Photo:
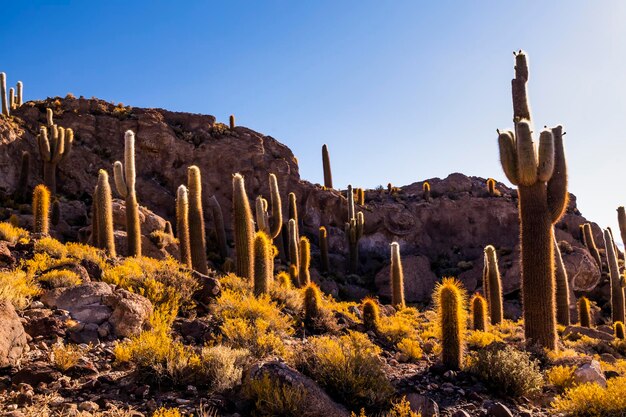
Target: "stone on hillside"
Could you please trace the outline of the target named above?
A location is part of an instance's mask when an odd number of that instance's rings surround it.
[[[27,337],[20,319],[11,303],[3,299],[0,303],[0,368],[15,366],[18,364],[24,352],[28,351]]]

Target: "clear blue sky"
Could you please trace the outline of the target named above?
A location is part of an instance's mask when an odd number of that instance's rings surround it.
[[[99,1],[1,1],[0,70],[7,73],[10,85],[19,79],[24,82],[26,100],[71,93],[139,106],[212,114],[224,122],[232,112],[239,123],[272,136],[287,144],[299,159],[302,177],[313,182],[322,182],[320,147],[329,143],[336,187],[348,185],[372,187],[389,182],[399,185],[456,172],[505,180],[499,163],[495,129],[511,126],[510,80],[513,75],[513,50],[523,48],[529,52],[531,68],[530,95],[535,126],[564,124],[570,174],[570,190],[578,196],[581,212],[604,226],[615,225],[615,207],[626,202],[623,180],[626,158],[623,121],[626,115],[626,3],[622,1],[304,1]]]

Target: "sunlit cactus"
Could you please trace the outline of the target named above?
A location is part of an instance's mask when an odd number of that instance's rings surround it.
[[[578,310],[579,322],[580,326],[583,327],[590,328],[592,325],[590,306],[589,300],[585,297],[580,297],[577,303]]]
[[[238,173],[233,176],[233,216],[236,256],[237,274],[241,277],[249,279],[254,282],[254,249],[253,245],[254,233],[254,226],[249,201],[246,193],[244,179],[242,175]]]
[[[318,235],[319,237],[320,259],[320,271],[323,273],[328,273],[330,269],[329,261],[328,246],[328,242],[327,231],[324,226],[320,226]]]
[[[273,174],[269,174],[270,198],[270,212],[268,212],[268,205],[267,200],[258,195],[255,205],[255,210],[258,230],[262,231],[274,239],[278,237],[281,231],[283,222],[282,213],[282,203],[278,186],[277,177]]]
[[[392,305],[397,308],[405,308],[404,287],[404,277],[400,253],[400,245],[396,242],[390,243],[391,251],[390,280],[391,284]]]
[[[483,296],[477,293],[472,296],[470,300],[471,317],[471,321],[473,330],[486,331],[488,327],[488,323],[487,302]]]
[[[180,263],[191,269],[192,267],[192,263],[189,230],[189,206],[188,193],[187,189],[184,185],[180,185],[177,191],[176,206],[176,229],[179,242],[180,259]]]
[[[40,184],[35,187],[33,195],[32,212],[33,210],[33,232],[37,234],[49,234],[50,208],[50,193],[46,185]]]
[[[235,116],[231,114],[229,118],[229,127],[230,129],[234,129],[236,126],[235,120]]]
[[[488,193],[492,196],[500,196],[501,194],[499,190],[497,190],[496,186],[496,182],[493,178],[489,178],[486,183],[487,185]]]
[[[602,269],[602,263],[599,251],[596,245],[593,235],[592,229],[590,223],[586,223],[582,226],[583,240],[585,245],[594,259],[601,271]]]
[[[555,264],[556,268],[555,276],[556,282],[556,296],[557,318],[558,325],[569,326],[570,324],[570,311],[569,288],[568,278],[564,263],[563,262],[561,252],[555,238],[554,241]]]
[[[22,81],[18,81],[17,84],[17,107],[19,107],[23,105],[23,85]]]
[[[489,244],[484,250],[486,263],[487,283],[488,293],[487,298],[490,318],[493,325],[499,324],[503,319],[502,287],[496,251],[494,247]]]
[[[5,117],[10,115],[10,111],[8,102],[6,84],[6,75],[3,71],[0,74],[0,93],[2,105],[2,113]]]
[[[528,344],[536,344],[549,350],[557,350],[555,294],[555,274],[553,236],[553,226],[561,217],[566,210],[568,198],[567,185],[567,169],[563,146],[563,134],[561,126],[543,130],[540,134],[538,152],[533,141],[530,112],[526,87],[528,76],[527,56],[521,51],[516,54],[515,77],[512,81],[513,115],[515,131],[499,131],[498,138],[502,168],[511,183],[518,186],[521,245],[521,258],[522,289],[525,336]]]
[[[9,90],[8,96],[9,98],[9,104],[10,110],[14,110],[16,107],[16,99],[15,90],[12,86]]]
[[[96,190],[96,203],[97,224],[98,230],[97,234],[99,242],[98,247],[106,250],[107,254],[111,257],[115,257],[116,253],[113,223],[112,198],[111,189],[109,182],[109,177],[106,171],[101,169],[99,172]]]
[[[117,191],[125,200],[127,243],[127,256],[141,256],[141,232],[139,216],[139,206],[137,202],[136,191],[135,146],[135,133],[129,129],[125,134],[124,162],[118,161],[114,162],[114,180]]]
[[[325,143],[322,147],[323,170],[324,182],[324,186],[328,189],[332,189],[333,187],[332,174],[329,153],[328,148]]]
[[[368,298],[363,299],[362,306],[363,323],[366,329],[370,331],[377,331],[379,327],[380,310],[379,309],[378,303],[375,299],[367,297]]]
[[[618,321],[624,323],[625,319],[625,308],[624,289],[622,286],[622,280],[612,237],[609,231],[605,229],[603,232],[607,262],[609,269],[609,273],[611,288],[611,309],[612,319],[614,323]]]
[[[272,260],[271,255],[272,246],[271,241],[265,232],[257,232],[254,241],[254,294],[258,296],[269,292],[272,278],[272,268],[270,264]]]
[[[621,322],[616,322],[615,324],[614,322],[614,327],[615,337],[620,340],[624,340],[625,338],[624,324]]]
[[[430,182],[425,181],[422,185],[422,195],[424,200],[429,201],[430,201],[431,197],[431,187],[429,183]]]
[[[292,264],[290,265],[289,266],[289,274],[292,284],[298,285],[299,284],[298,273],[298,269],[297,265]]]
[[[444,278],[442,282],[437,284],[434,291],[434,300],[436,304],[437,318],[441,338],[442,358],[443,365],[448,369],[457,370],[461,368],[463,363],[465,344],[465,335],[467,323],[466,298],[466,293],[460,282],[453,278]]]
[[[299,271],[298,275],[300,286],[303,287],[307,285],[310,281],[310,244],[309,239],[304,236],[301,236],[299,242]]]
[[[281,272],[277,274],[276,279],[277,284],[281,287],[287,289],[293,288],[292,287],[292,283],[291,278],[288,272],[282,271]]]
[[[225,260],[228,256],[228,245],[226,235],[225,226],[222,209],[220,204],[215,195],[213,195],[209,200],[208,204],[211,211],[213,222],[218,248],[219,254],[222,260]]]
[[[304,300],[305,322],[312,324],[315,320],[319,318],[321,314],[321,304],[322,300],[321,293],[317,285],[313,282],[309,282],[304,290]]]
[[[296,221],[295,219],[290,219],[288,225],[289,246],[288,244],[290,266],[291,265],[295,266],[296,270],[299,270],[299,238],[298,240]],[[295,283],[299,282],[294,280],[294,284]]]
[[[52,110],[47,107],[46,112],[47,126],[41,126],[40,131],[37,137],[39,152],[44,164],[44,183],[50,190],[52,194],[56,194],[56,177],[57,167],[60,162],[67,158],[71,151],[74,139],[74,134],[72,129],[65,129],[54,124]]]

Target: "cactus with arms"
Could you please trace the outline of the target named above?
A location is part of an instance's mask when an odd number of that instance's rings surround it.
[[[114,162],[114,180],[117,191],[125,200],[126,218],[127,246],[127,256],[141,256],[141,233],[139,217],[139,206],[137,202],[136,190],[135,147],[135,133],[129,129],[125,134],[124,162],[118,161]]]
[[[56,194],[56,174],[58,164],[66,158],[70,153],[74,139],[74,135],[72,129],[65,129],[54,124],[52,110],[48,108],[46,116],[47,120],[47,126],[41,126],[39,134],[37,138],[39,151],[44,163],[44,182],[50,190],[52,194]]]

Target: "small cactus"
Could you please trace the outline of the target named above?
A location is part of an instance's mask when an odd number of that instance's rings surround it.
[[[189,207],[188,192],[185,185],[180,185],[177,190],[176,209],[176,229],[179,242],[180,258],[180,263],[191,269],[192,267],[192,263],[190,242],[189,229]]]
[[[246,193],[244,179],[242,175],[237,173],[233,177],[233,215],[236,255],[237,275],[243,278],[246,278],[254,282],[254,249],[253,245],[254,231],[252,215],[248,198]]]
[[[196,165],[188,167],[188,193],[189,207],[188,214],[190,250],[193,269],[201,274],[208,275],[208,266],[206,256],[206,236],[202,200],[202,190],[200,169]]]
[[[292,287],[292,281],[288,272],[282,271],[276,276],[276,281],[280,287],[287,289],[291,289]]]
[[[442,361],[445,367],[452,370],[457,370],[461,368],[463,363],[465,344],[465,335],[467,319],[467,313],[465,309],[466,301],[466,294],[460,282],[453,278],[444,278],[442,282],[437,285],[434,292],[434,298],[437,308],[438,323],[441,334],[442,357]]]
[[[304,300],[305,322],[310,324],[320,317],[321,313],[321,304],[322,300],[321,293],[317,285],[310,281],[304,290]]]
[[[499,196],[500,194],[499,190],[496,189],[496,182],[493,178],[489,178],[486,183],[487,185],[488,193],[492,196]]]
[[[272,245],[270,240],[266,233],[262,232],[258,232],[254,239],[254,292],[255,296],[268,293],[270,289],[271,279],[272,281],[271,255]]]
[[[592,319],[591,321],[590,303],[586,297],[581,297],[578,301],[577,305],[578,307],[579,323],[581,327],[591,328]]]
[[[625,305],[624,290],[621,284],[622,280],[612,237],[609,231],[605,229],[603,232],[607,262],[609,269],[609,273],[611,288],[611,305],[612,319],[614,323],[619,321],[623,323],[626,319],[625,312]]]
[[[328,148],[325,143],[322,147],[323,170],[324,182],[324,186],[328,189],[332,189],[333,187],[332,175]]]
[[[230,130],[235,129],[236,125],[235,120],[235,116],[231,114],[229,118],[229,128],[232,129]]]
[[[593,236],[591,225],[590,223],[586,223],[582,226],[583,240],[585,245],[594,259],[601,271],[602,269],[602,263],[600,255]]]
[[[431,187],[429,183],[430,182],[425,181],[422,186],[423,190],[423,199],[427,201],[430,201],[431,199]]]
[[[98,247],[105,249],[110,257],[116,257],[116,250],[115,246],[113,222],[112,201],[111,188],[109,182],[109,177],[107,171],[100,169],[98,177],[98,181],[96,189],[96,202],[97,206],[96,211],[98,217],[97,220],[98,232],[97,234],[99,241]]]
[[[556,281],[556,295],[557,317],[557,322],[564,326],[570,326],[569,286],[567,273],[562,259],[561,252],[555,238],[554,241],[554,247],[556,271],[555,275]]]
[[[320,226],[319,231],[319,237],[320,259],[320,269],[322,273],[328,273],[330,269],[329,261],[328,248],[327,230],[324,226]]]
[[[67,158],[71,151],[74,139],[73,129],[65,129],[54,124],[52,110],[48,108],[46,112],[47,126],[41,126],[37,139],[39,151],[44,163],[44,182],[50,190],[52,194],[56,194],[56,177],[57,167],[60,162]]]
[[[17,107],[19,107],[23,105],[23,85],[22,81],[18,81],[17,84]]]
[[[296,286],[299,282],[298,275],[298,268],[296,265],[292,264],[290,265],[289,266],[289,274],[291,282],[296,284]]]
[[[472,328],[479,331],[486,331],[488,327],[487,310],[487,302],[483,296],[477,293],[473,295],[470,301],[471,316]]]
[[[172,226],[170,221],[166,221],[165,224],[163,231],[166,234],[173,236],[173,231]]]
[[[310,264],[310,244],[309,239],[302,235],[299,242],[299,278],[300,286],[303,287],[307,285],[310,281],[310,270],[309,272]]]
[[[215,195],[213,195],[209,200],[209,207],[211,211],[213,222],[219,253],[222,260],[225,260],[228,256],[228,245],[226,236],[225,227],[222,209],[220,204]]]
[[[356,191],[356,202],[357,204],[362,206],[365,205],[365,192],[363,188],[357,188]]]
[[[125,200],[127,243],[127,256],[131,257],[134,256],[141,257],[141,241],[142,237],[141,233],[139,217],[139,206],[137,202],[136,190],[135,147],[135,133],[129,129],[125,134],[124,162],[118,161],[114,162],[114,180],[117,191]]]
[[[503,309],[501,285],[501,277],[499,271],[497,257],[495,248],[489,244],[484,250],[487,263],[487,287],[489,291],[487,298],[491,321],[491,324],[495,325],[500,323],[503,318]]]
[[[375,299],[367,297],[363,300],[362,305],[363,324],[368,331],[377,331],[379,327],[380,310],[379,309],[378,303]]]
[[[34,188],[32,208],[34,225],[33,223],[33,231],[37,234],[49,234],[50,202],[50,193],[47,187],[42,184],[40,184]]]
[[[624,340],[625,338],[624,325],[622,322],[616,322],[614,325],[615,337],[620,340]]]
[[[0,73],[0,93],[2,105],[2,114],[5,116],[9,116],[10,112],[8,103],[7,99],[6,80],[6,75],[4,72]]]
[[[390,243],[391,251],[390,279],[391,285],[392,305],[397,308],[405,308],[404,287],[404,278],[400,252],[400,245],[396,242]]]

